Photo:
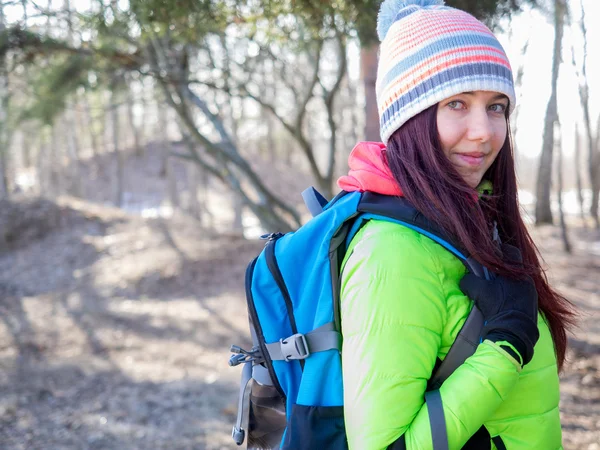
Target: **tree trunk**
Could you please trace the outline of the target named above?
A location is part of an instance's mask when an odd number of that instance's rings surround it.
[[[23,163],[26,168],[30,168],[34,164],[32,152],[32,147],[33,137],[39,138],[40,133],[35,132],[29,123],[24,123],[22,130],[23,135],[22,144]],[[28,23],[27,0],[22,0],[20,1],[22,8],[23,14],[22,18],[23,22],[23,28],[27,30]],[[29,71],[26,65],[23,67],[24,79],[29,80]]]
[[[84,123],[86,123],[88,131],[94,159],[98,158],[100,152],[98,139],[99,140],[98,134],[95,128],[95,122],[90,106],[89,98],[89,94],[87,90],[83,94],[82,102],[83,100],[84,112],[86,117]]]
[[[154,137],[149,130],[154,130],[156,122],[156,117],[153,117],[152,112],[152,102],[155,101],[155,93],[159,91],[155,87],[154,80],[145,80],[140,80],[141,84],[140,102],[141,104],[141,121],[139,129],[140,138],[145,151],[146,146]]]
[[[582,14],[580,25],[583,41],[583,58],[581,75],[577,70],[574,50],[572,50],[573,56],[573,64],[577,73],[580,78],[579,87],[579,92],[580,102],[582,106],[584,117],[585,132],[588,146],[588,166],[592,196],[592,202],[590,208],[590,214],[594,220],[597,227],[600,227],[600,223],[598,215],[598,195],[597,193],[600,188],[600,181],[598,178],[598,168],[596,163],[597,145],[597,137],[600,132],[598,129],[595,139],[592,130],[589,102],[589,85],[587,75],[587,59],[588,51],[587,30],[585,22],[585,10],[583,2],[580,2]]]
[[[46,133],[40,133],[39,146],[36,156],[36,161],[37,181],[40,197],[47,193],[49,189],[49,185],[47,176],[49,172],[46,170],[49,153],[48,151]]]
[[[139,128],[136,123],[134,109],[135,101],[135,97],[133,91],[131,87],[131,81],[127,83],[127,96],[126,100],[127,106],[127,111],[130,129],[132,133],[134,142],[134,147],[135,155],[139,157],[143,156],[143,149],[141,144]]]
[[[116,180],[115,205],[120,208],[123,207],[124,193],[124,156],[120,148],[119,117],[119,106],[116,92],[117,86],[111,86],[110,103],[110,110],[112,134],[113,148],[113,155],[115,160],[116,170]]]
[[[174,162],[171,157],[173,149],[168,131],[169,129],[169,111],[164,104],[158,110],[159,117],[160,129],[162,132],[162,137],[161,144],[163,149],[162,154],[162,162],[161,173],[166,179],[167,189],[167,193],[173,212],[180,208],[180,203],[177,179],[177,177],[174,166]]]
[[[266,134],[266,139],[261,140],[259,147],[261,157],[267,160],[274,161],[276,157],[274,146],[273,125],[273,120],[271,112],[263,106],[261,106],[260,115],[262,124],[265,124],[267,133]],[[261,83],[259,88],[260,96],[269,103],[273,103],[274,95],[271,95],[274,87],[272,83],[269,82],[268,72],[266,65],[268,61],[264,61],[260,66],[260,71]]]
[[[236,233],[243,235],[244,231],[243,221],[244,203],[243,198],[239,192],[233,192],[232,205],[234,215],[232,225],[232,230]],[[222,106],[223,112],[223,116],[228,118],[231,132],[231,140],[233,145],[237,147],[239,145],[238,126],[238,121],[235,116],[233,104],[234,98],[229,96],[227,101]],[[231,62],[225,37],[221,37],[221,44],[224,50],[222,63],[224,68],[224,77],[226,85],[229,91],[231,78]],[[241,109],[240,120],[244,120],[245,117],[244,102],[241,102]]]
[[[193,218],[201,222],[202,220],[202,214],[200,204],[198,200],[199,182],[199,168],[196,164],[189,162],[186,163],[188,194],[188,198],[187,211]]]
[[[590,214],[594,220],[596,228],[600,229],[600,218],[598,212],[598,207],[600,196],[600,150],[599,146],[600,140],[600,115],[597,124],[597,128],[598,132],[591,149],[590,148],[589,161],[589,171],[591,183],[592,197],[590,210]]]
[[[77,136],[77,128],[74,115],[73,105],[69,105],[66,110],[63,118],[64,128],[66,135],[66,143],[68,158],[68,170],[67,174],[69,182],[68,185],[68,191],[69,195],[81,197],[82,195],[81,181],[82,177],[82,170],[80,158],[80,153],[79,140]]]
[[[580,136],[577,123],[576,125],[575,132],[574,158],[575,160],[575,169],[577,192],[577,196],[579,204],[580,210],[580,214],[583,226],[586,227],[586,222],[584,206],[583,188],[582,184],[581,167],[581,147]]]
[[[563,205],[563,171],[562,148],[562,136],[559,121],[556,124],[555,136],[556,142],[555,142],[557,154],[557,173],[558,187],[557,191],[558,199],[559,214],[561,230],[564,251],[570,254],[572,252],[565,219]]]
[[[360,59],[361,71],[361,77],[364,85],[365,105],[365,125],[364,132],[366,141],[381,141],[380,133],[379,118],[375,88],[377,75],[378,51],[379,45],[375,44],[361,49]]]
[[[180,202],[177,178],[177,174],[175,168],[175,162],[172,158],[167,156],[166,165],[166,175],[168,195],[169,199],[173,212],[180,209]],[[167,154],[171,154],[171,143],[167,140],[164,144],[164,150]]]
[[[592,191],[592,198],[591,202],[590,213],[594,220],[596,228],[600,230],[600,218],[598,214],[598,209],[600,198],[600,155],[597,151],[592,160],[590,172],[591,178],[593,180]]]
[[[552,177],[552,167],[554,140],[554,128],[555,124],[558,119],[557,102],[557,83],[561,61],[562,41],[566,8],[565,0],[554,0],[555,29],[554,50],[552,69],[552,91],[550,99],[547,106],[543,137],[542,153],[540,160],[536,190],[535,225],[548,224],[552,224],[553,220],[552,215],[550,198]]]
[[[240,194],[233,192],[233,208],[234,216],[232,224],[232,228],[235,233],[240,233],[242,236],[244,232],[243,217],[244,207],[244,203],[242,198]],[[229,117],[231,122],[232,138],[236,146],[238,142],[238,122],[233,114],[233,108],[231,107],[231,103],[229,103]],[[242,107],[242,119],[244,116],[243,105]]]
[[[358,109],[354,107],[357,93],[357,87],[348,76],[347,81],[347,94],[349,101],[348,110],[350,115],[349,126],[346,135],[346,139],[344,147],[344,162],[347,161],[350,152],[357,142],[359,138],[357,133],[359,120],[358,119]]]
[[[2,189],[2,193],[4,197],[8,198],[10,194],[9,177],[9,127],[8,123],[9,115],[8,109],[9,105],[9,94],[7,57],[5,51],[0,56],[0,171],[0,185]],[[4,32],[5,28],[4,3],[0,1],[0,35]]]
[[[269,149],[268,154],[271,160],[271,161],[275,161],[279,156],[280,152],[278,148],[278,143],[276,134],[277,128],[275,121],[271,113],[266,112],[267,134],[267,144]],[[273,76],[271,70],[268,80],[268,89],[267,89],[269,101],[273,101],[277,94],[276,91],[275,77]]]
[[[166,177],[168,172],[168,158],[172,150],[170,147],[170,141],[168,137],[168,130],[167,109],[163,103],[159,100],[157,100],[156,107],[157,108],[158,128],[159,133],[158,140],[163,149],[161,152],[161,166],[159,172],[159,176],[162,178]]]
[[[1,179],[2,193],[1,197],[7,198],[10,196],[10,192],[8,176],[8,149],[3,146],[0,149],[0,168],[1,172],[0,177]]]
[[[210,174],[206,169],[199,165],[200,177],[200,183],[202,187],[202,196],[200,201],[203,218],[204,225],[209,228],[213,228],[215,220],[214,219],[214,215],[209,207],[209,196],[212,182]]]
[[[522,94],[522,81],[524,73],[525,61],[526,61],[525,56],[527,52],[529,44],[529,40],[527,40],[523,46],[521,50],[521,55],[523,59],[517,70],[515,80],[515,87],[518,92],[519,90],[519,97],[516,102],[516,107],[513,113],[510,118],[511,123],[514,157],[517,161],[518,149],[516,139],[518,132],[518,119],[520,111]]]
[[[52,124],[50,140],[50,157],[48,169],[49,175],[49,191],[55,196],[62,194],[62,186],[60,174],[62,165],[59,145],[58,142],[58,132],[57,127],[60,125],[56,122]]]
[[[22,158],[24,167],[27,168],[31,167],[33,163],[32,152],[32,139],[36,134],[32,132],[32,131],[28,126],[24,125],[22,135]]]

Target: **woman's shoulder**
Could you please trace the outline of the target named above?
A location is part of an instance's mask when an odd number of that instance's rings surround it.
[[[382,264],[392,263],[396,266],[404,261],[414,267],[421,265],[445,272],[454,269],[462,272],[464,268],[463,264],[451,253],[443,247],[423,234],[408,227],[395,222],[374,219],[367,222],[354,237],[349,246],[346,259],[352,254],[355,261],[362,257],[366,257]]]
[[[433,241],[422,234],[410,228],[399,223],[380,219],[371,219],[364,225],[354,237],[351,243],[351,247],[354,245],[367,248],[376,249],[387,248],[388,246],[409,248],[410,247],[428,247]]]

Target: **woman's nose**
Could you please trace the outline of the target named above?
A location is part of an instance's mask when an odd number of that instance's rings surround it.
[[[472,110],[469,117],[468,126],[468,139],[474,141],[479,141],[483,143],[490,141],[493,134],[493,128],[489,117],[486,111]]]

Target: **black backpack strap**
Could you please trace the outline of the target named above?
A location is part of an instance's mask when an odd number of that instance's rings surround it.
[[[491,450],[491,439],[489,431],[487,430],[485,426],[481,426],[479,430],[470,437],[470,438],[462,448],[461,450]]]
[[[482,314],[474,304],[472,309],[464,324],[446,356],[433,375],[428,384],[428,389],[431,390],[439,389],[443,382],[469,357],[474,353],[479,343],[481,331],[484,323]]]
[[[507,449],[503,441],[500,436],[496,436],[492,438],[492,439],[497,449],[498,450],[507,450]]]
[[[442,245],[462,260],[469,270],[473,271],[476,275],[480,275],[483,269],[474,259],[470,258],[468,254],[462,247],[455,237],[452,236],[441,227],[427,218],[421,213],[405,198],[383,195],[370,192],[364,192],[362,196],[357,209],[360,213],[380,215],[402,222],[406,225],[418,231]]]
[[[398,439],[388,446],[386,450],[406,450],[405,435],[401,435]]]

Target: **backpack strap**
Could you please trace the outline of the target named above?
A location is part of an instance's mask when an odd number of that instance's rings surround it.
[[[252,362],[246,362],[243,369],[240,386],[240,393],[238,399],[238,409],[236,422],[232,430],[232,437],[238,446],[242,445],[245,438],[245,431],[242,426],[245,408],[244,407],[244,401],[246,397],[246,392],[252,378]]]
[[[454,237],[445,231],[442,227],[428,219],[413,206],[409,201],[404,198],[384,195],[371,192],[364,192],[362,196],[357,209],[360,213],[381,216],[396,220],[428,237],[437,242],[464,261],[467,259],[466,253],[461,247]]]
[[[274,343],[267,343],[266,347],[271,360],[283,360],[287,362],[292,360],[305,359],[313,353],[335,349],[341,352],[342,342],[342,337],[340,333],[335,330],[335,324],[330,322],[308,333],[304,334],[298,333]]]
[[[436,390],[440,388],[442,384],[458,367],[464,363],[466,359],[474,353],[480,341],[480,335],[484,324],[483,315],[474,304],[472,309],[464,324],[446,356],[428,383],[428,390]]]
[[[488,280],[493,278],[493,274],[468,254],[456,240],[453,236],[421,214],[408,200],[398,197],[386,196],[369,192],[364,192],[357,209],[361,214],[349,234],[347,243],[354,236],[365,220],[372,218],[388,218],[400,223],[430,238],[441,245],[460,259],[469,271]],[[438,389],[447,378],[470,356],[474,353],[480,341],[480,336],[484,321],[479,309],[474,305],[463,326],[445,358],[434,373],[428,384],[428,392],[424,395],[427,402],[434,450],[448,450],[447,433],[441,396]],[[397,442],[405,441],[402,435]]]
[[[425,392],[425,400],[428,406],[428,412],[432,436],[433,448],[436,450],[449,450],[446,425],[442,403],[441,395],[439,390]]]
[[[507,450],[507,448],[500,436],[496,436],[492,438],[492,439],[497,449],[498,450]]]
[[[323,195],[318,192],[315,188],[311,186],[302,192],[302,196],[307,207],[309,211],[312,215],[314,217],[320,214],[325,206],[328,202]]]

